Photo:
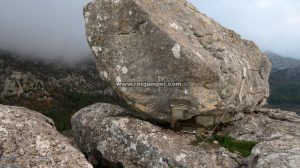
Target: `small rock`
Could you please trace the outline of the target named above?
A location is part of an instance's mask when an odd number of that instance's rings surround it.
[[[214,139],[213,144],[218,145],[219,143],[219,142],[215,140]]]

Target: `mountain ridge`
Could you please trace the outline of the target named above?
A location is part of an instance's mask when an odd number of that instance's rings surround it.
[[[288,57],[283,56],[271,51],[266,51],[265,54],[267,54],[272,64],[272,71],[282,70],[285,69],[289,69],[293,68],[300,67],[300,60],[296,58]]]
[[[300,114],[300,60],[295,58],[287,57],[282,56],[273,52],[267,52],[266,54],[268,55],[272,64],[272,69],[269,80],[270,86],[270,96],[268,100],[269,105],[272,107],[288,110],[294,111]]]

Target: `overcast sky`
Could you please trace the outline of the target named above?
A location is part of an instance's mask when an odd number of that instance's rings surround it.
[[[88,55],[90,51],[85,38],[84,22],[82,15],[82,8],[87,0],[0,0],[0,48],[17,51],[23,53],[34,53],[42,57],[49,57],[66,56],[69,58],[76,58]],[[232,29],[241,34],[243,38],[249,39],[254,41],[259,45],[262,50],[271,50],[280,54],[287,56],[300,58],[300,0],[189,0],[193,3],[204,13],[216,20],[226,27]]]
[[[252,40],[256,42],[262,50],[270,50],[286,56],[300,58],[300,0],[189,0],[193,3],[204,13],[213,18],[226,27],[234,30],[240,34],[244,38]]]

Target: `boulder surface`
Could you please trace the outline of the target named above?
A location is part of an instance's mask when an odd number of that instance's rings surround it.
[[[54,124],[52,120],[38,113],[25,108],[0,105],[0,168],[7,168],[16,167],[29,168],[45,167],[50,168],[92,168],[92,165],[86,160],[84,155],[77,149],[70,144],[68,139],[63,137],[61,134],[56,131]]]
[[[164,129],[154,125],[146,121],[140,120],[130,116],[130,112],[114,105],[100,103],[92,105],[81,110],[72,117],[72,125],[75,135],[76,142],[81,150],[88,156],[89,160],[95,165],[100,165],[107,168],[107,161],[112,166],[131,168],[135,168],[139,167],[148,168],[156,167],[167,168],[172,167],[176,168],[207,167],[221,168],[226,167],[230,168],[234,167],[238,167],[241,162],[240,157],[236,154],[231,153],[224,149],[206,145],[202,146],[195,146],[191,144],[195,137],[191,134],[178,134],[173,131]]]
[[[228,112],[227,122],[236,119],[235,114],[241,111],[253,111],[263,105],[269,94],[269,87],[268,80],[270,69],[270,64],[268,59],[253,42],[241,39],[239,35],[232,31],[223,27],[212,19],[201,13],[187,1],[183,0],[96,0],[85,6],[84,13],[88,42],[95,56],[98,70],[102,79],[109,81],[122,98],[138,111],[143,112],[157,119],[171,121],[171,119],[184,120],[199,116],[196,121],[203,125],[214,125],[215,121],[207,123],[203,120],[211,120]]]
[[[114,105],[100,103],[85,108],[81,110],[72,117],[72,125],[74,132],[76,142],[81,150],[86,154],[91,162],[96,165],[104,165],[108,162],[114,166],[134,168],[141,167],[161,167],[165,168],[174,167],[186,168],[191,167],[223,167],[234,168],[232,167],[255,168],[284,167],[296,168],[300,167],[300,117],[294,113],[279,110],[267,109],[256,111],[256,114],[246,114],[244,119],[234,122],[230,125],[221,129],[218,133],[220,135],[224,134],[240,140],[249,140],[257,142],[252,151],[250,157],[244,158],[236,153],[231,153],[224,148],[217,145],[207,143],[197,146],[190,144],[195,138],[193,134],[182,132],[176,132],[162,128],[145,121],[132,117],[130,112]]]
[[[224,129],[224,133],[241,140],[250,140],[254,141],[259,142],[252,150],[252,154],[248,159],[248,163],[253,167],[283,167],[296,168],[300,167],[300,117],[294,112],[285,111],[277,109],[261,109],[256,112],[256,114],[246,115],[242,120],[232,123],[232,126],[228,127]]]

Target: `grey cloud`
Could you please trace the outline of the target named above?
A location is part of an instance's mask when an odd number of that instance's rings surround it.
[[[84,23],[82,14],[82,10],[85,0],[27,0],[0,0],[0,48],[15,51],[24,54],[36,54],[37,56],[45,58],[50,57],[65,57],[76,58],[83,57],[89,54],[90,50],[86,41],[85,36]]]
[[[7,49],[20,52],[18,53],[29,54],[34,53],[41,57],[46,58],[64,57],[71,58],[80,58],[90,54],[90,50],[86,41],[84,23],[82,13],[82,9],[87,0],[0,0],[0,49]],[[283,55],[296,57],[300,58],[300,30],[300,1],[296,0],[196,0],[189,0],[193,3],[204,13],[216,20],[227,27],[236,31],[241,34],[243,38],[254,40],[260,46],[262,50],[271,50]]]

